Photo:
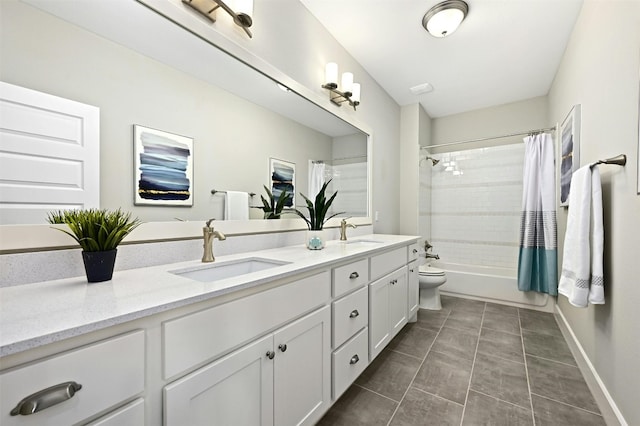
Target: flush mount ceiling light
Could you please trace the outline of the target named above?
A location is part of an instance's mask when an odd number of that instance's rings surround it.
[[[422,22],[423,27],[433,36],[440,38],[448,36],[454,32],[465,18],[468,12],[468,4],[461,0],[446,0],[432,7],[424,16]]]

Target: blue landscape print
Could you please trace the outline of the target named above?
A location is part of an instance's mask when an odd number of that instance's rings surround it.
[[[161,135],[159,131],[140,130],[139,126],[136,130],[138,148],[137,157],[138,170],[137,193],[138,204],[156,204],[191,205],[191,177],[192,145],[189,139],[177,136],[173,138],[171,134]],[[179,139],[186,139],[183,143]]]
[[[295,164],[274,159],[271,159],[271,171],[272,195],[277,199],[284,190],[291,195],[285,202],[285,207],[291,207],[294,205],[295,189],[294,185],[295,179]]]

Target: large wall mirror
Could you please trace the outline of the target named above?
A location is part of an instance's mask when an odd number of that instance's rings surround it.
[[[201,221],[211,217],[225,221],[225,193],[212,194],[211,190],[255,193],[249,204],[259,206],[264,184],[269,187],[273,160],[295,165],[296,205],[301,206],[300,192],[308,194],[311,173],[322,173],[339,193],[335,208],[346,216],[370,217],[369,135],[224,52],[140,3],[130,0],[115,0],[106,2],[27,0],[2,3],[3,42],[1,56],[0,79],[21,86],[100,107],[100,173],[100,207],[128,209],[145,222]],[[134,124],[193,138],[193,205],[189,207],[134,205],[134,197],[133,130]],[[251,219],[262,219],[262,210],[250,209]],[[323,170],[318,171],[317,164],[324,164]]]

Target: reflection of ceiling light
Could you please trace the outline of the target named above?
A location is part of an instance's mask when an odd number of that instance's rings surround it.
[[[431,8],[423,17],[422,25],[432,36],[440,38],[448,36],[454,32],[465,18],[468,12],[468,4],[461,0],[446,0]]]
[[[292,90],[287,87],[279,83],[277,83],[278,88],[281,88],[279,89],[285,92],[292,92],[290,91]]]

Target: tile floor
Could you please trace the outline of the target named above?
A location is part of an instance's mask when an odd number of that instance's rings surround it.
[[[581,374],[552,314],[465,299],[442,296],[443,309],[439,311],[420,310],[417,322],[406,326],[342,396],[321,420],[319,425],[533,425],[576,425],[585,426],[606,424]]]

